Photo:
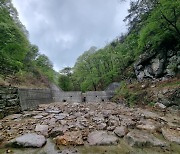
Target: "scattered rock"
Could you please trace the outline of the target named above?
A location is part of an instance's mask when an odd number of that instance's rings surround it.
[[[107,126],[106,123],[99,123],[101,124],[97,125],[97,129],[100,130],[104,130],[106,127]]]
[[[108,131],[112,131],[117,127],[115,126],[108,126],[107,129]]]
[[[7,145],[8,146],[10,146],[16,148],[22,147],[23,148],[31,148],[29,147],[35,148],[39,148],[43,146],[46,142],[46,140],[44,136],[35,134],[36,133],[28,133],[30,134],[25,134],[10,141]]]
[[[141,116],[145,117],[147,119],[154,119],[155,120],[159,118],[160,116],[157,114],[156,113],[145,110],[140,110]]]
[[[10,116],[5,117],[5,119],[12,120],[20,118],[22,115],[23,114],[14,114],[12,115],[8,115]]]
[[[42,135],[47,136],[48,134],[48,125],[43,125],[37,124],[35,130],[36,132],[40,132]]]
[[[134,130],[130,132],[125,136],[125,139],[130,146],[143,147],[157,146],[162,147],[166,147],[167,145],[167,143],[163,141],[160,140],[151,134],[148,133],[143,131],[138,130]]]
[[[59,145],[83,145],[84,143],[82,139],[82,135],[80,131],[74,131],[70,132],[66,132],[63,136],[59,136],[55,138],[56,144]]]
[[[117,137],[113,135],[109,135],[106,131],[93,131],[95,132],[91,132],[88,136],[88,140],[87,138],[89,145],[113,145],[118,143],[118,139]]]
[[[180,144],[180,131],[179,130],[175,130],[167,128],[162,128],[161,131],[162,129],[162,133],[165,139],[169,140],[170,142],[174,142]]]
[[[96,124],[99,124],[104,122],[104,118],[103,115],[101,115],[94,117],[93,120]]]
[[[114,132],[118,137],[124,137],[128,132],[128,131],[127,127],[122,126],[120,127],[116,127],[116,130],[115,128]]]
[[[48,113],[52,113],[57,114],[61,112],[60,110],[55,110],[47,109],[46,112]]]
[[[146,130],[152,133],[152,132],[156,132],[156,131],[160,130],[160,124],[152,120],[148,119],[146,120],[142,120],[138,123],[141,123],[136,126],[138,129]]]
[[[56,116],[55,117],[56,119],[61,120],[62,120],[69,116],[69,114],[65,113],[61,113]]]
[[[41,115],[37,115],[32,118],[36,119],[42,119],[44,117]]]
[[[67,127],[63,126],[59,127],[57,127],[52,130],[51,131],[49,135],[49,137],[55,137],[64,135],[64,133],[67,129]]]
[[[164,104],[160,103],[156,103],[155,106],[156,107],[163,109],[167,108],[166,107]]]

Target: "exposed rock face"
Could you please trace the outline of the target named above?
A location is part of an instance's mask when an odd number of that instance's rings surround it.
[[[166,76],[175,76],[176,72],[180,70],[180,51],[176,52],[168,51],[167,54],[167,56],[165,56],[165,53],[151,52],[146,52],[141,55],[134,65],[134,69],[137,77],[140,81],[141,80],[145,78],[152,78],[152,79],[161,77]]]
[[[172,142],[176,142],[176,143],[180,144],[180,131],[179,130],[175,130],[166,128],[162,128],[162,133],[165,138],[166,139]]]
[[[73,132],[69,132],[65,133],[63,136],[59,136],[55,138],[57,139],[55,139],[57,145],[82,145],[84,144],[82,139],[82,135],[80,131],[71,131]]]
[[[15,147],[31,148],[29,147],[35,148],[39,148],[43,146],[46,142],[46,140],[44,136],[35,134],[36,133],[28,133],[30,134],[26,134],[16,138],[10,141],[7,145],[10,146],[17,148]]]
[[[119,137],[123,137],[128,133],[128,129],[126,127],[122,126],[121,127],[117,127],[114,131],[115,134]]]
[[[118,143],[118,139],[117,137],[113,135],[109,135],[106,131],[93,131],[95,132],[91,132],[88,136],[88,140],[87,138],[89,144],[92,145],[113,145]]]
[[[175,107],[178,109],[180,109],[180,88],[169,89],[167,88],[163,88],[163,89],[157,92],[154,92],[154,94],[157,98],[157,101],[160,103],[155,104],[158,106],[163,109],[167,107],[177,106]]]
[[[166,142],[160,140],[151,134],[150,134],[146,132],[137,130],[134,130],[130,132],[125,136],[125,139],[128,143],[129,145],[134,146],[141,147],[145,147],[156,146],[163,147],[167,146]]]

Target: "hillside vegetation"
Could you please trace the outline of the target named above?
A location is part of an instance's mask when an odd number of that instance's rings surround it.
[[[146,53],[146,61],[141,60],[142,65],[137,65],[139,67],[143,67],[147,62],[149,66],[150,58],[156,57],[155,61],[162,62],[162,70],[157,73],[153,73],[148,77],[156,78],[160,78],[166,75],[171,74],[170,76],[173,77],[179,74],[180,66],[180,0],[136,0],[131,2],[129,13],[125,20],[128,24],[129,29],[127,33],[123,34],[103,48],[97,50],[96,47],[92,47],[77,59],[75,66],[72,68],[66,68],[60,72],[59,84],[63,90],[80,90],[84,91],[91,90],[103,90],[106,86],[115,81],[129,80],[136,79],[137,75],[134,70],[134,65],[137,60],[139,60],[139,56],[144,53]],[[149,55],[153,55],[148,58]]]
[[[28,33],[27,31],[18,18],[18,14],[16,10],[13,6],[10,0],[0,0],[0,65],[0,84],[9,84],[19,86],[48,87],[49,81],[54,82],[57,75],[55,71],[53,70],[53,66],[47,56],[40,54],[37,46],[30,43],[28,39]]]

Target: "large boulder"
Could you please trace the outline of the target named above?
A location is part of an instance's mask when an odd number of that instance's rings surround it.
[[[167,143],[163,141],[160,140],[153,135],[144,131],[136,130],[132,130],[132,131],[128,133],[125,137],[125,139],[130,146],[143,147],[151,147],[151,146],[166,147],[167,145]]]
[[[16,147],[14,148],[18,147],[17,148],[19,147],[26,148],[39,148],[43,146],[46,142],[46,140],[44,136],[35,134],[36,133],[27,133],[29,134],[25,134],[12,140],[7,143],[7,146]]]
[[[115,127],[117,128],[114,130],[114,132],[118,137],[124,137],[128,132],[128,131],[127,127],[123,126],[119,127]]]
[[[89,145],[113,145],[118,143],[118,138],[116,136],[108,134],[106,131],[93,131],[95,132],[91,132],[88,136],[88,140],[87,138]]]

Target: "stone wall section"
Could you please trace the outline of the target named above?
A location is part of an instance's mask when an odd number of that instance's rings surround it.
[[[13,114],[21,112],[20,100],[19,97],[18,92],[18,88],[5,86],[0,86],[0,119],[2,119],[2,118],[11,114]]]

